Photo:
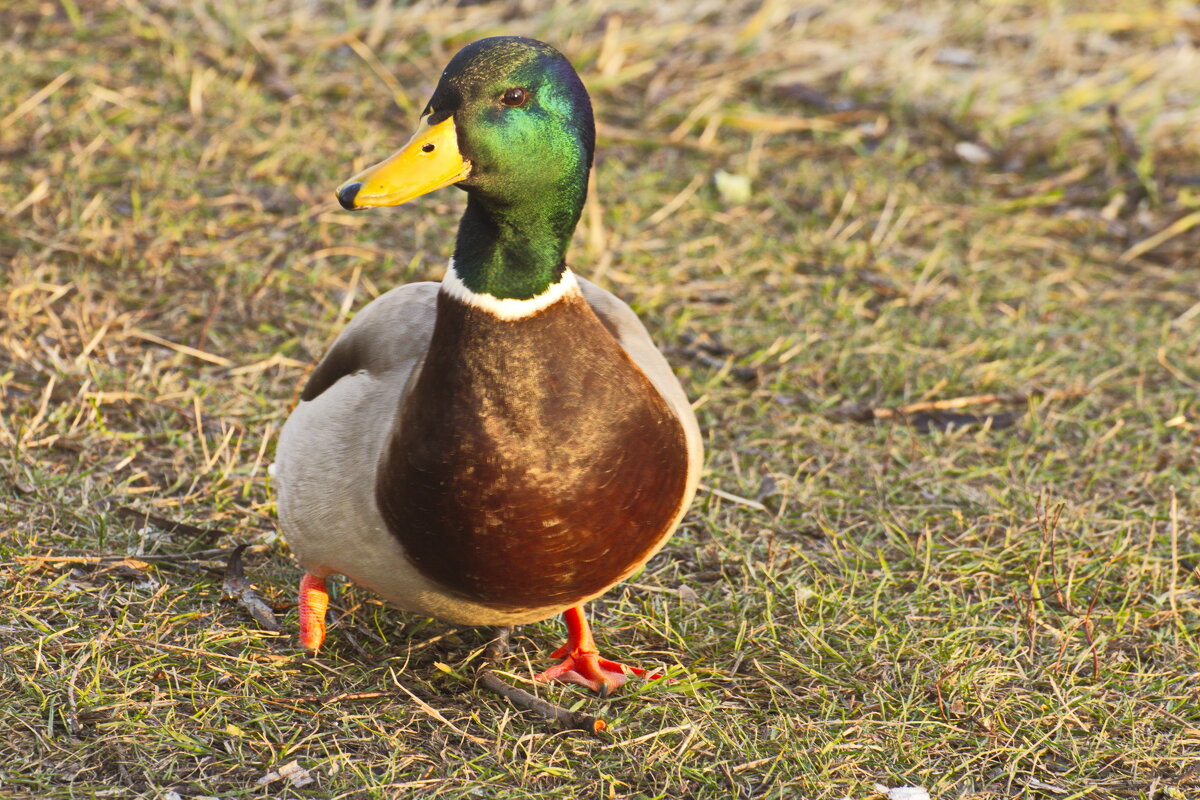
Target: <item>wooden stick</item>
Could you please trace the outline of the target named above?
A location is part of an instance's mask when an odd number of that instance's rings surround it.
[[[562,708],[507,683],[491,670],[489,666],[500,660],[508,651],[511,628],[503,627],[497,629],[497,638],[489,644],[485,653],[485,660],[477,674],[478,683],[488,690],[505,698],[518,707],[534,711],[559,724],[566,730],[579,730],[598,735],[608,727],[603,719]]]
[[[597,736],[609,726],[606,721],[600,718],[562,708],[507,683],[488,667],[483,667],[477,674],[479,685],[505,698],[518,707],[533,711],[560,725],[566,730],[580,730]]]
[[[15,556],[14,560],[22,562],[34,562],[50,564],[104,564],[125,561],[164,563],[214,560],[218,557],[230,554],[234,548],[230,547],[171,554],[118,554],[98,556],[67,556],[27,555]],[[248,549],[249,552],[257,554],[265,550],[267,546],[255,546]]]
[[[1039,397],[1046,399],[1060,399],[1080,396],[1087,391],[1080,389],[1035,391],[1022,393],[1000,394],[985,394],[918,402],[894,408],[879,408],[872,411],[874,418],[887,418],[929,411],[952,410],[977,405],[996,403],[996,404],[1015,405],[1026,403],[1030,398]]]
[[[153,513],[124,506],[117,506],[114,510],[116,515],[128,521],[144,525],[151,524],[163,531],[170,534],[180,533],[187,536],[204,539],[211,542],[225,535],[225,531],[207,529],[187,523],[176,521]]]
[[[227,596],[235,598],[244,609],[266,630],[278,633],[281,629],[272,609],[258,596],[249,580],[245,577],[242,553],[249,545],[243,544],[235,547],[230,554],[223,578],[223,590]]]
[[[286,698],[294,702],[318,703],[323,705],[346,701],[399,698],[403,694],[398,691],[374,691],[372,692],[351,692],[322,695],[309,695],[293,696]]]
[[[987,404],[1019,405],[1027,402],[1033,398],[1042,398],[1048,400],[1068,399],[1085,395],[1089,392],[1085,387],[1055,390],[1035,390],[1005,394],[984,394],[917,402],[893,408],[865,408],[853,404],[834,410],[833,415],[858,421],[869,421],[873,419],[888,419],[932,411],[945,411]]]

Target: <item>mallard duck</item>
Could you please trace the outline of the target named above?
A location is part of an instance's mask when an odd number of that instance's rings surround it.
[[[641,670],[600,658],[582,606],[643,566],[672,535],[695,493],[702,456],[700,429],[682,388],[636,315],[622,300],[571,272],[564,258],[586,196],[595,138],[590,98],[571,64],[551,46],[530,38],[496,37],[473,42],[452,58],[421,116],[416,134],[401,150],[338,187],[337,198],[346,209],[394,206],[451,184],[466,191],[468,200],[444,280],[406,285],[383,294],[358,313],[315,368],[279,438],[275,473],[281,529],[305,572],[300,589],[300,642],[314,651],[325,638],[326,577],[340,573],[409,611],[458,624],[509,626],[565,614],[568,641],[553,654],[563,661],[536,678],[578,683],[604,695]]]

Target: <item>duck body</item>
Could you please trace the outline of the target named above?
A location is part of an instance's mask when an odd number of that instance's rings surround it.
[[[517,37],[496,37],[469,44],[450,61],[422,115],[416,135],[400,151],[339,187],[338,200],[347,209],[396,205],[451,184],[469,195],[445,280],[404,286],[380,296],[355,317],[314,370],[279,439],[275,475],[282,529],[305,571],[300,594],[301,644],[315,650],[325,637],[326,576],[343,573],[407,610],[460,624],[507,625],[535,621],[563,611],[568,627],[568,643],[554,653],[566,659],[538,678],[573,681],[605,693],[621,685],[627,668],[599,657],[581,606],[633,573],[661,548],[679,523],[696,489],[702,459],[700,431],[684,392],[637,317],[624,302],[570,272],[565,255],[586,196],[595,138],[590,101],[579,77],[563,56],[544,43]]]
[[[682,388],[636,315],[617,297],[566,271],[564,277],[579,287],[530,317],[508,321],[460,299],[431,281],[394,288],[361,310],[311,376],[302,399],[281,432],[275,466],[278,507],[286,537],[300,564],[315,577],[344,574],[408,611],[469,625],[513,625],[545,619],[596,597],[642,566],[667,541],[696,491],[701,457],[700,433]]]

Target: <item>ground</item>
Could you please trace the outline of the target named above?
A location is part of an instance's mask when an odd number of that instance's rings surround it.
[[[934,797],[1170,798],[1200,794],[1200,480],[1200,263],[1200,14],[1191,3],[1101,0],[1042,3],[710,3],[364,2],[45,0],[0,10],[0,794],[7,798],[384,797],[880,797],[876,786],[923,786]],[[465,42],[503,32],[549,39],[577,64],[598,108],[599,147],[594,186],[570,259],[577,270],[628,300],[646,321],[693,397],[709,448],[702,489],[679,534],[645,570],[591,607],[600,642],[612,658],[663,665],[674,682],[635,682],[605,701],[574,687],[538,689],[549,700],[608,720],[603,737],[570,733],[475,686],[474,673],[492,633],[407,616],[350,585],[338,597],[327,648],[313,660],[296,651],[294,597],[299,573],[278,533],[267,464],[304,375],[356,310],[392,285],[442,275],[464,196],[450,188],[401,208],[352,215],[332,201],[338,183],[405,141],[446,60]],[[548,665],[562,626],[550,621],[519,628],[501,674],[515,686]],[[241,543],[247,579],[281,623],[275,632],[222,589],[232,547]]]

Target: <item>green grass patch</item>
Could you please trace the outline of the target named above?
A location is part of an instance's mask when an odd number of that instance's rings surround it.
[[[0,24],[0,714],[0,796],[16,798],[321,797],[874,797],[874,786],[922,785],[935,797],[1171,798],[1200,793],[1200,481],[1200,299],[1196,254],[1200,248],[1200,95],[1194,91],[1197,23],[1183,6],[1145,2],[857,4],[684,4],[616,12],[591,4],[474,4],[146,2],[34,3]],[[278,535],[266,465],[305,372],[357,309],[393,285],[442,275],[463,198],[449,190],[388,212],[349,215],[332,202],[337,183],[404,141],[447,58],[465,42],[500,32],[548,38],[577,63],[598,109],[599,149],[593,191],[573,249],[573,267],[627,299],[648,323],[696,402],[708,449],[703,489],[679,534],[643,572],[592,606],[599,640],[613,658],[662,663],[675,682],[634,683],[605,701],[571,688],[538,688],[549,700],[605,717],[613,727],[603,739],[568,734],[475,688],[471,676],[491,633],[409,617],[350,585],[338,594],[328,646],[316,660],[296,653],[292,601],[299,573]],[[267,632],[221,589],[227,549],[243,543],[248,577],[281,617],[282,632]],[[561,626],[551,621],[520,628],[503,672],[516,684],[547,665]],[[749,179],[749,199],[717,191],[716,170]]]

